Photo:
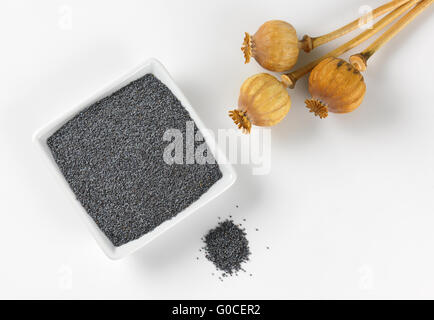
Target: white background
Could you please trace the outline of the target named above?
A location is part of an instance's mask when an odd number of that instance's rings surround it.
[[[77,104],[149,57],[157,57],[167,68],[210,129],[234,127],[226,112],[236,105],[240,85],[249,76],[262,71],[255,62],[245,66],[240,49],[244,31],[254,32],[264,22],[271,19],[282,19],[292,23],[300,34],[320,35],[356,18],[361,5],[376,6],[385,2],[372,0],[198,1],[30,1],[2,0],[0,7],[1,48],[0,53],[0,195],[0,298],[195,298],[434,298],[434,111],[432,94],[434,79],[432,31],[434,27],[432,7],[371,59],[365,78],[368,89],[363,105],[350,115],[332,115],[322,121],[308,113],[302,102],[308,95],[305,78],[290,93],[294,104],[286,119],[272,130],[272,170],[268,176],[252,176],[251,166],[236,166],[240,178],[228,192],[135,254],[121,261],[112,261],[105,257],[70,204],[68,197],[49,174],[44,160],[37,155],[31,137],[37,129]],[[217,217],[229,215],[241,222],[244,217],[253,254],[246,273],[222,282],[211,275],[213,267],[199,251],[202,236],[217,223]],[[333,43],[300,58],[304,63],[337,45]]]

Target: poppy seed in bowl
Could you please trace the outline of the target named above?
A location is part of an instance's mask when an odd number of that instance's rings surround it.
[[[182,155],[183,159],[182,164],[169,164],[164,161],[163,155],[168,142],[163,140],[164,133],[170,129],[178,129],[186,140],[186,128],[192,120],[189,114],[171,91],[152,74],[147,74],[81,111],[47,139],[47,143],[58,166],[78,200],[99,227],[115,246],[120,246],[147,234],[166,221],[172,218],[195,202],[215,184],[222,176],[219,166],[216,162],[186,164],[186,154]],[[195,141],[195,146],[202,145],[204,141]],[[194,126],[194,134],[199,132]]]

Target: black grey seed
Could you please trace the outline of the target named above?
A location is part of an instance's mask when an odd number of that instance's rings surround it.
[[[232,275],[238,271],[242,270],[241,264],[249,260],[250,252],[248,240],[247,240],[245,231],[241,229],[231,220],[225,220],[227,221],[220,222],[217,227],[209,231],[205,237],[206,251],[206,257],[220,270],[224,272],[222,276]]]
[[[186,122],[192,120],[189,114],[170,90],[153,75],[148,74],[124,87],[82,111],[64,125],[48,139],[47,143],[59,167],[79,201],[100,228],[115,246],[120,246],[138,238],[175,216],[194,202],[223,176],[217,164],[167,165],[163,159],[163,154],[168,142],[163,141],[163,134],[168,129],[175,128],[181,131],[185,137]]]

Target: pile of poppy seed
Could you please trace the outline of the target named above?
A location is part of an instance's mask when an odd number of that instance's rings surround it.
[[[192,120],[189,114],[172,92],[153,75],[148,74],[83,110],[65,124],[48,139],[47,143],[57,164],[79,201],[100,228],[115,246],[121,246],[144,235],[175,216],[196,201],[222,177],[218,164],[186,164],[184,153],[184,164],[167,164],[162,156],[168,144],[162,138],[167,129],[179,129],[183,134],[184,142],[187,122]],[[195,142],[197,146],[204,142]]]
[[[242,268],[242,264],[248,261],[250,254],[249,243],[246,237],[247,235],[244,228],[239,225],[235,224],[233,220],[228,220],[219,223],[217,227],[208,232],[203,239],[205,243],[205,247],[204,247],[206,258],[212,262],[213,262],[217,269],[223,271],[223,276],[236,274],[240,270],[244,271]]]

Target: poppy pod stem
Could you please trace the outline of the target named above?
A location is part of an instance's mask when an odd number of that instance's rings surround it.
[[[312,37],[305,35],[301,41],[300,39],[300,46],[305,52],[309,52],[316,48],[320,46],[336,39],[343,36],[348,33],[355,30],[361,26],[365,25],[378,17],[391,11],[404,4],[410,0],[394,0],[373,10],[373,11],[332,32],[318,37]]]
[[[394,10],[382,19],[375,24],[372,29],[367,30],[357,36],[348,42],[339,47],[320,58],[290,73],[284,74],[280,77],[287,88],[294,88],[297,81],[305,75],[312,71],[315,66],[319,64],[323,60],[330,57],[334,57],[339,56],[357,46],[367,40],[390,24],[394,20],[397,18],[411,7],[419,2],[421,0],[410,0],[404,4]]]
[[[434,0],[422,0],[411,10],[390,28],[367,48],[359,54],[354,55],[350,57],[350,62],[357,70],[361,71],[365,71],[367,68],[367,62],[370,57],[379,49],[396,35],[406,26],[434,2]]]

